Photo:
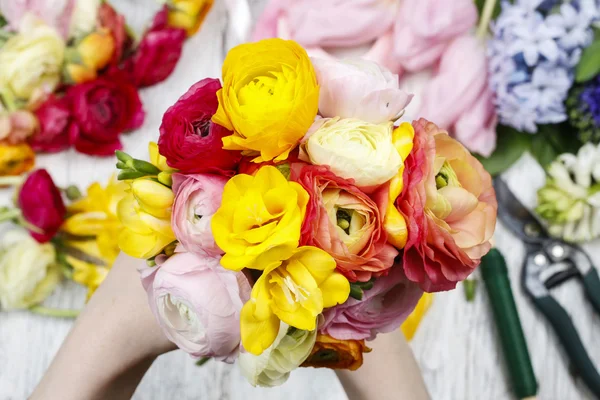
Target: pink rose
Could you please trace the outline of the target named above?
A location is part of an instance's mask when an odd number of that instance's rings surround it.
[[[41,19],[48,25],[54,28],[61,34],[63,38],[67,38],[71,19],[75,6],[76,0],[0,0],[0,11],[3,17],[7,20],[10,29],[16,30],[20,27],[21,21],[27,14],[32,14]]]
[[[148,296],[150,307],[166,336],[181,349],[195,357],[212,357],[218,360],[232,363],[237,357],[240,345],[240,311],[244,303],[249,300],[251,288],[243,273],[226,270],[220,266],[220,258],[202,256],[186,252],[174,254],[160,265],[151,269],[142,269],[141,274]]]
[[[185,175],[179,174],[173,174],[173,190],[175,194],[171,224],[175,235],[186,251],[201,255],[216,256],[224,254],[215,243],[210,224],[212,215],[216,212],[221,203],[222,195],[227,179],[221,176],[204,174]]]
[[[292,168],[291,180],[299,182],[310,195],[310,200],[307,206],[305,219],[301,229],[300,245],[315,246],[328,252],[336,261],[338,270],[352,282],[359,281],[368,281],[374,276],[381,276],[391,267],[398,253],[396,249],[387,243],[387,235],[383,227],[383,218],[385,210],[384,200],[378,204],[354,185],[352,181],[346,180],[335,175],[326,166],[302,165],[294,164]]]
[[[167,26],[166,7],[158,13],[151,27],[144,35],[132,58],[128,60],[129,64],[130,72],[137,86],[141,87],[150,86],[165,80],[174,70],[181,55],[183,44],[187,36],[185,30]]]
[[[431,122],[423,119],[412,123],[415,130],[414,146],[405,163],[404,181],[405,187],[396,203],[399,211],[407,222],[408,238],[403,254],[403,267],[408,279],[419,284],[424,291],[433,292],[453,289],[459,281],[466,279],[480,263],[480,259],[492,248],[491,241],[495,228],[497,209],[497,202],[491,178],[480,163],[458,142]]]
[[[71,138],[77,135],[79,129],[73,119],[68,98],[64,97],[60,98],[51,95],[35,112],[39,122],[39,130],[30,140],[30,144],[33,149],[38,152],[56,152],[61,151],[69,147]]]
[[[391,121],[399,116],[410,102],[413,96],[400,89],[398,77],[386,69],[373,62],[359,59],[342,61],[313,58],[312,60],[320,87],[319,108],[320,115],[324,117],[356,118],[368,122],[376,124]]]
[[[477,10],[472,0],[422,0],[418,1],[404,1],[395,19],[394,33],[395,45],[393,51],[395,58],[407,71],[418,71],[431,66],[438,60],[452,39],[465,33],[475,26],[478,16]]]
[[[258,20],[253,36],[254,40],[280,36],[279,29],[290,32],[290,38],[305,47],[350,47],[368,43],[380,36],[392,26],[398,6],[398,2],[386,0],[272,0],[267,6],[263,14]]]
[[[391,332],[398,329],[415,307],[422,295],[422,290],[415,284],[407,280],[401,265],[394,265],[389,271],[389,275],[378,278],[371,289],[364,291],[363,300],[349,298],[347,302],[324,311],[324,321],[319,327],[320,332],[339,340],[373,340],[380,333]]]

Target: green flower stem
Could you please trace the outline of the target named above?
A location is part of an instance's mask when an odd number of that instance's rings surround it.
[[[37,305],[30,308],[29,309],[32,313],[44,316],[59,318],[77,318],[81,311],[72,309],[59,309],[47,307]]]
[[[20,209],[16,208],[8,209],[10,208],[0,208],[0,223],[2,222],[9,221],[15,218],[21,217],[21,213]]]
[[[488,29],[494,10],[497,0],[486,0],[484,5],[479,24],[477,29],[476,36],[480,39],[484,39],[487,33]]]
[[[17,107],[16,102],[13,95],[7,90],[2,90],[4,91],[0,91],[0,96],[5,106],[8,111],[13,111],[17,110]]]
[[[0,177],[0,187],[5,186],[17,186],[21,184],[24,180],[25,178],[22,176],[2,176],[4,177]]]

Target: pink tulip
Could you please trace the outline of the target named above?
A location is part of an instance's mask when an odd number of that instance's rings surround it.
[[[326,118],[340,117],[345,118],[355,118],[375,124],[391,121],[399,115],[411,101],[412,95],[400,89],[398,77],[376,63],[362,59],[339,61],[314,58],[312,60],[320,87],[319,109],[320,115]]]
[[[418,71],[431,66],[438,61],[450,41],[456,37],[467,32],[475,26],[478,15],[473,0],[420,0],[418,1],[403,1],[398,14],[395,19],[394,34],[394,56],[405,69],[411,71]]]
[[[65,39],[68,36],[70,23],[75,6],[76,0],[0,0],[0,11],[9,24],[9,28],[13,30],[19,29],[22,19],[28,14],[32,14],[41,19],[48,25],[54,27]]]
[[[220,206],[223,190],[227,179],[221,176],[205,174],[184,175],[180,174],[173,174],[173,190],[175,194],[171,224],[175,235],[186,251],[202,255],[217,256],[223,253],[215,243],[210,224],[211,218]]]
[[[434,121],[443,129],[450,130],[468,149],[489,155],[495,146],[495,135],[496,119],[490,91],[487,82],[488,75],[487,62],[484,44],[473,35],[465,35],[454,40],[443,54],[438,71],[423,90],[421,98],[422,101],[418,116]]]
[[[280,23],[288,24],[288,29],[291,35],[289,38],[294,40],[306,47],[351,47],[371,42],[384,33],[392,26],[398,5],[398,1],[382,0],[272,0],[267,6],[263,14],[258,20],[252,39],[257,40],[270,37],[279,37]]]
[[[363,300],[358,300],[351,298],[344,304],[325,310],[324,314],[324,321],[318,330],[338,340],[373,340],[380,333],[391,332],[399,328],[404,321],[413,310],[423,293],[417,285],[407,280],[401,265],[393,265],[388,275],[378,278],[372,288],[364,291]]]
[[[204,257],[191,253],[177,253],[165,261],[161,260],[161,265],[151,268],[144,268],[140,270],[143,285],[147,291],[151,309],[158,321],[164,334],[181,349],[195,357],[210,357],[230,363],[236,359],[239,352],[240,342],[240,311],[244,303],[249,300],[251,288],[243,273],[226,270],[220,266],[220,258]]]

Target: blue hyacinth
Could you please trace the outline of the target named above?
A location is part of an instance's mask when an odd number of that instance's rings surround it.
[[[490,84],[496,95],[496,107],[500,122],[526,132],[536,133],[538,124],[550,124],[563,122],[568,118],[564,102],[573,83],[574,68],[579,61],[582,50],[593,41],[592,23],[600,18],[600,9],[598,0],[575,0],[568,2],[553,0],[516,0],[514,4],[503,0],[501,14],[492,26],[493,36],[488,47],[490,71]]]

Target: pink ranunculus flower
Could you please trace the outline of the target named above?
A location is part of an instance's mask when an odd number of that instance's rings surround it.
[[[24,110],[20,110],[4,113],[0,109],[0,140],[12,145],[24,142],[35,132],[38,127],[38,121],[30,111]]]
[[[224,187],[228,179],[219,175],[199,174],[188,175],[178,174],[173,174],[173,190],[175,194],[171,224],[176,237],[186,251],[202,255],[215,256],[224,254],[215,243],[210,224],[212,216],[220,206]]]
[[[437,73],[426,85],[422,94],[422,102],[418,115],[429,120],[436,121],[437,126],[448,130],[470,150],[475,151],[487,156],[492,152],[495,146],[495,131],[497,119],[492,100],[492,93],[488,86],[488,73],[486,53],[484,43],[473,35],[464,35],[454,40],[448,47],[442,56]]]
[[[404,189],[396,203],[399,211],[407,222],[408,238],[403,254],[403,268],[408,279],[419,284],[423,290],[430,292],[454,289],[458,282],[467,278],[479,264],[481,259],[492,247],[491,241],[495,228],[497,212],[497,202],[491,177],[478,160],[462,145],[434,124],[423,118],[412,123],[415,130],[414,147],[405,162]]]
[[[320,87],[319,108],[320,115],[326,118],[340,117],[345,118],[356,118],[368,122],[377,124],[394,120],[399,116],[410,102],[413,96],[400,89],[398,76],[386,69],[371,61],[359,59],[342,61],[313,58],[312,60]]]
[[[394,31],[395,46],[393,53],[398,62],[408,71],[418,71],[431,66],[438,61],[451,40],[467,32],[475,26],[478,16],[477,10],[472,0],[457,0],[453,1],[441,0],[422,0],[418,1],[403,1],[395,20]]]
[[[195,357],[212,357],[218,360],[232,363],[238,356],[240,345],[240,311],[244,303],[249,300],[251,288],[243,273],[226,270],[220,266],[220,257],[210,257],[184,252],[175,254],[152,269],[142,269],[141,273],[143,285],[146,289],[151,309],[158,321],[164,334],[181,349]]]
[[[42,19],[46,24],[54,28],[66,39],[69,33],[71,18],[75,9],[76,0],[0,0],[0,14],[7,20],[9,29],[16,30],[21,26],[21,22],[26,15],[31,14],[38,18]]]
[[[263,14],[257,22],[253,36],[254,40],[281,36],[277,33],[282,29],[289,31],[290,35],[289,39],[295,40],[304,47],[351,47],[368,43],[374,40],[385,32],[392,26],[398,7],[398,0],[272,0],[267,6]]]
[[[37,152],[47,152],[51,153],[61,151],[67,149],[70,145],[70,140],[78,133],[78,128],[74,120],[71,110],[68,97],[58,97],[51,95],[40,107],[36,109],[35,114],[39,121],[39,129],[29,142],[32,148]]]
[[[319,328],[320,332],[339,340],[373,340],[380,333],[385,333],[397,330],[414,309],[423,293],[417,284],[407,280],[401,265],[395,264],[390,270],[387,276],[383,276],[377,279],[371,289],[364,291],[362,300],[349,298],[347,302],[324,311],[324,321]]]

